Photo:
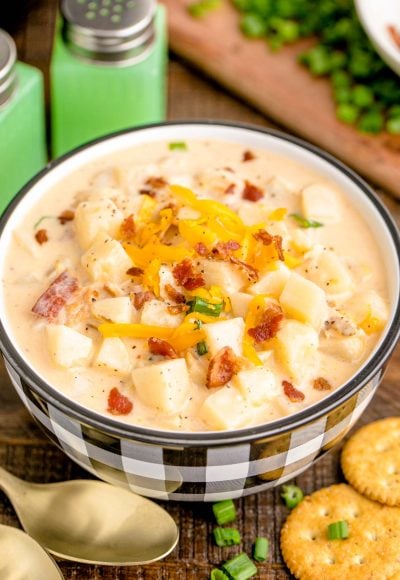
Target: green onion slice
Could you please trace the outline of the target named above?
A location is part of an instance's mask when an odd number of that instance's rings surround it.
[[[36,230],[44,220],[51,219],[55,219],[55,216],[54,216],[45,215],[38,219],[38,221],[33,225],[34,230]]]
[[[186,151],[187,149],[187,144],[184,142],[170,142],[168,148],[169,146],[169,150],[179,150]]]
[[[199,356],[203,356],[208,353],[208,348],[205,342],[203,341],[202,341],[198,343],[197,342],[196,349]]]
[[[295,213],[289,215],[291,217],[296,220],[296,221],[302,229],[303,228],[318,228],[323,226],[324,224],[320,222],[313,220],[306,219],[306,218],[299,214]]]
[[[347,521],[341,520],[328,525],[328,539],[330,540],[345,539],[349,537],[349,529]]]
[[[294,485],[283,485],[282,489],[281,496],[285,502],[286,506],[290,509],[294,508],[302,501],[304,496],[302,490],[298,486]]]
[[[222,525],[234,521],[236,518],[236,509],[234,504],[232,500],[222,500],[222,501],[214,503],[212,507],[213,512],[218,525]]]
[[[213,534],[216,545],[220,547],[224,547],[234,545],[239,545],[241,541],[241,537],[239,531],[234,528],[226,528],[218,527],[213,529]]]
[[[269,542],[267,538],[263,537],[257,537],[254,544],[253,553],[253,557],[257,562],[261,562],[266,560],[268,556],[269,548]]]
[[[223,309],[224,305],[223,300],[221,303],[213,304],[197,296],[192,300],[187,302],[190,308],[189,313],[193,312],[197,312],[205,314],[211,316],[218,317],[221,313]]]
[[[229,578],[222,570],[218,569],[214,569],[211,571],[210,580],[229,580]]]
[[[257,574],[257,569],[255,565],[245,553],[241,553],[225,563],[222,566],[223,571],[227,573],[232,580],[247,580],[251,578]]]
[[[221,4],[221,0],[198,0],[188,5],[187,10],[190,15],[195,18],[201,18],[205,16],[209,13],[217,9]]]

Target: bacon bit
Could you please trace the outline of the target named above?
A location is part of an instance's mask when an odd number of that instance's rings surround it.
[[[233,256],[230,257],[230,262],[236,265],[245,272],[249,280],[249,281],[254,282],[258,281],[259,277],[259,273],[258,270],[249,264],[245,262],[240,260]]]
[[[240,360],[234,353],[231,347],[226,346],[219,350],[210,361],[207,372],[206,383],[207,388],[212,388],[222,386],[229,382],[234,374],[241,368]]]
[[[141,276],[144,274],[144,270],[142,268],[136,267],[130,267],[126,272],[126,274],[130,276],[137,277]]]
[[[41,245],[47,242],[48,240],[47,230],[45,229],[41,229],[36,232],[35,237],[36,241]]]
[[[284,261],[284,257],[282,245],[282,237],[278,235],[273,235],[269,234],[266,230],[258,230],[253,236],[256,240],[261,242],[267,246],[273,243],[277,252],[279,260]]]
[[[175,301],[176,303],[180,304],[184,304],[186,301],[185,296],[177,290],[170,284],[165,284],[164,288],[166,293],[170,299]]]
[[[255,159],[256,157],[252,151],[248,150],[247,150],[243,152],[242,161],[245,162],[250,161]]]
[[[204,243],[200,242],[198,242],[194,247],[195,251],[201,256],[205,256],[208,254],[208,250]]]
[[[178,284],[182,286],[187,290],[193,290],[200,287],[205,286],[205,281],[203,277],[200,273],[196,273],[193,268],[193,264],[187,258],[174,267],[173,271],[173,275]]]
[[[313,388],[319,391],[322,391],[331,390],[332,388],[331,384],[324,378],[323,377],[319,377],[313,381]]]
[[[264,197],[264,194],[262,190],[258,187],[252,184],[248,181],[246,179],[245,184],[245,186],[242,192],[242,198],[247,200],[250,201],[255,202],[259,200]]]
[[[283,313],[279,305],[271,304],[264,312],[262,316],[262,320],[260,324],[253,328],[248,329],[248,334],[253,338],[256,343],[260,343],[275,337],[279,329],[279,325],[283,318]]]
[[[152,354],[164,356],[173,359],[178,358],[177,352],[175,350],[167,341],[154,337],[148,338],[148,345],[149,349]]]
[[[114,415],[124,415],[128,414],[132,411],[133,407],[133,403],[129,398],[124,395],[122,395],[116,387],[115,387],[110,390],[108,398],[108,406],[107,411]]]
[[[284,393],[288,398],[291,402],[299,402],[303,401],[305,397],[304,393],[295,388],[291,383],[285,380],[282,383]]]
[[[149,291],[143,291],[145,292],[140,292],[134,293],[133,302],[134,306],[136,310],[140,310],[143,306],[145,302],[152,300],[155,297],[153,293]]]
[[[236,184],[232,183],[228,185],[224,191],[224,194],[229,195],[229,194],[233,194],[235,191],[235,185]]]
[[[133,239],[133,238],[135,234],[135,228],[134,217],[132,214],[123,220],[123,221],[120,227],[120,233],[122,238],[126,240],[128,240]]]
[[[233,240],[229,240],[226,242],[218,242],[211,252],[212,255],[223,260],[229,260],[232,252],[238,250],[241,246],[237,241]]]
[[[66,225],[64,224],[68,222],[74,220],[75,215],[74,211],[70,210],[64,210],[58,217],[58,219],[61,225]]]
[[[39,298],[32,308],[32,312],[50,321],[54,321],[57,317],[62,308],[66,305],[67,301],[79,290],[79,283],[77,278],[73,277],[66,271],[63,271],[52,283],[49,287]]]
[[[387,28],[388,31],[397,48],[400,48],[400,33],[398,29],[393,25],[388,25]]]
[[[139,190],[139,194],[146,194],[153,198],[156,196],[157,190],[161,189],[169,184],[167,182],[163,177],[149,177],[145,182],[144,187]]]
[[[173,315],[176,315],[181,313],[186,312],[190,309],[189,305],[183,304],[178,304],[176,305],[171,305],[167,307],[168,312]]]

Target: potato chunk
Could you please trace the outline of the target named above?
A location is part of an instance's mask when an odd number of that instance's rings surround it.
[[[335,252],[329,250],[321,252],[315,264],[308,268],[308,274],[311,280],[315,282],[319,286],[328,294],[336,294],[353,291],[354,286],[353,281],[349,270],[343,261]]]
[[[46,327],[48,342],[50,353],[55,363],[65,368],[87,364],[92,351],[93,344],[92,339],[65,325],[61,325],[51,324]]]
[[[92,303],[91,308],[92,312],[95,317],[102,318],[117,323],[129,323],[133,321],[134,311],[131,301],[129,297],[122,296],[122,297],[107,298],[96,301]]]
[[[353,336],[334,338],[329,338],[321,344],[321,351],[337,359],[349,362],[358,362],[364,354],[366,346],[365,336],[363,332]]]
[[[300,382],[307,378],[312,370],[315,363],[319,341],[317,332],[310,326],[299,322],[295,320],[285,320],[275,339],[275,352],[278,360],[284,367],[288,373],[296,382]]]
[[[218,430],[239,428],[247,423],[251,420],[251,408],[238,391],[234,388],[227,385],[217,390],[208,396],[199,410],[199,417],[211,427]]]
[[[340,218],[340,211],[336,194],[331,188],[322,184],[315,183],[307,186],[302,190],[302,210],[303,214],[306,219],[314,220],[325,224],[337,222]]]
[[[145,404],[167,413],[177,413],[182,407],[188,397],[190,385],[190,381],[185,359],[179,358],[132,370],[132,380],[138,395]]]
[[[123,219],[123,215],[111,199],[97,199],[99,200],[85,201],[80,203],[75,211],[74,224],[77,238],[81,247],[86,250],[93,242],[100,230],[114,237]]]
[[[356,293],[352,298],[343,305],[343,310],[352,317],[355,322],[368,334],[370,334],[382,330],[385,325],[389,315],[389,311],[388,306],[384,299],[374,290],[368,290],[368,291]]]
[[[132,261],[119,242],[100,232],[93,243],[81,259],[82,266],[87,272],[92,280],[96,282],[112,282],[119,283],[129,278],[126,273],[128,269],[132,266]]]
[[[128,375],[131,369],[131,365],[128,352],[122,340],[116,337],[104,338],[102,343],[93,362],[94,366],[102,368],[110,372],[121,375]]]
[[[227,295],[238,291],[248,284],[248,279],[244,274],[235,268],[232,264],[224,262],[207,260],[201,260],[199,268],[203,274],[207,287],[215,285],[216,286],[221,286],[226,291]]]
[[[263,294],[267,294],[278,299],[282,292],[284,287],[288,280],[291,274],[290,270],[286,265],[279,263],[276,270],[270,271],[263,275],[260,280],[248,288],[248,291],[254,295]]]
[[[168,306],[164,302],[154,299],[144,303],[141,315],[140,323],[148,325],[153,325],[167,327],[176,327],[180,325],[184,318],[182,314],[171,314],[168,310]]]
[[[244,320],[240,317],[215,323],[205,324],[202,326],[206,336],[206,341],[210,354],[213,356],[222,348],[226,346],[230,346],[236,355],[241,356],[244,331]]]
[[[325,294],[321,288],[312,282],[295,273],[292,273],[284,287],[279,300],[282,307],[286,315],[296,319],[304,323],[308,323],[318,330],[320,329],[324,320],[327,315],[327,303]]]
[[[269,369],[261,367],[239,371],[232,381],[235,386],[240,392],[246,401],[255,406],[259,406],[269,400],[273,399],[281,393],[277,387],[274,373]]]
[[[253,296],[244,292],[235,292],[229,296],[232,308],[232,312],[235,317],[240,317],[245,318],[250,303],[253,298]]]

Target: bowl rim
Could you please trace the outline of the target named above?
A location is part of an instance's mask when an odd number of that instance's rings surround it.
[[[78,422],[115,437],[125,439],[132,439],[146,443],[179,446],[201,447],[243,443],[265,438],[272,438],[297,429],[326,415],[358,393],[385,365],[393,350],[400,335],[400,290],[399,292],[392,322],[381,344],[361,371],[329,395],[316,403],[294,414],[282,417],[274,421],[236,430],[195,432],[159,430],[123,422],[86,408],[69,398],[35,374],[14,346],[0,319],[0,349],[4,357],[28,386],[48,403]],[[397,257],[397,268],[400,273],[400,235],[393,218],[372,189],[358,174],[333,156],[318,147],[299,138],[278,130],[241,122],[189,119],[149,124],[117,131],[88,142],[70,151],[50,162],[23,187],[8,205],[0,219],[0,238],[14,210],[35,184],[65,161],[96,144],[122,135],[144,131],[154,128],[189,125],[215,126],[257,132],[299,146],[330,164],[343,173],[363,192],[382,218],[393,242]]]

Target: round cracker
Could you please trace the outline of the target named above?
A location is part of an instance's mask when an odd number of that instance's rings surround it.
[[[400,509],[381,505],[362,496],[348,485],[338,484],[318,491],[305,498],[289,515],[281,530],[281,548],[283,557],[292,574],[300,580],[335,580],[340,579],[363,580],[386,580],[400,573]],[[328,540],[327,525],[345,519],[349,527],[349,538],[342,540]]]
[[[357,431],[344,446],[341,457],[341,464],[346,479],[355,489],[370,499],[392,506],[400,506],[400,417],[392,417],[370,423]]]

